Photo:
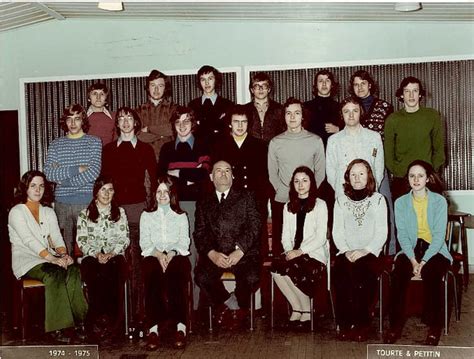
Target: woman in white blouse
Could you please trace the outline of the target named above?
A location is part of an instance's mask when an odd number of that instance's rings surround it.
[[[336,294],[336,315],[338,324],[340,328],[339,339],[344,340],[366,341],[370,322],[369,307],[376,294],[378,257],[387,238],[387,209],[385,196],[375,191],[376,187],[374,175],[368,162],[362,159],[356,159],[350,162],[344,175],[344,194],[337,197],[334,208],[333,239],[338,251],[334,271]]]
[[[77,243],[84,257],[81,262],[81,273],[88,289],[89,309],[86,325],[89,332],[103,338],[107,337],[120,338],[124,317],[123,312],[124,283],[126,279],[127,269],[124,253],[130,242],[127,218],[124,210],[114,202],[114,187],[112,178],[101,176],[95,182],[93,189],[93,199],[87,208],[80,212],[77,223]]]
[[[191,263],[188,258],[190,242],[188,217],[180,208],[177,195],[177,186],[170,176],[163,176],[158,179],[158,185],[154,203],[141,215],[140,224],[140,246],[144,257],[143,264],[143,274],[145,290],[145,305],[146,323],[149,329],[147,350],[156,350],[159,345],[159,338],[158,325],[170,321],[176,328],[174,346],[179,349],[183,348],[186,344],[186,332],[187,284],[190,278]]]
[[[10,211],[8,221],[9,236],[12,247],[12,266],[14,274],[17,278],[32,278],[42,281],[45,285],[45,332],[53,332],[55,340],[64,341],[69,341],[74,334],[73,330],[64,329],[82,325],[87,312],[87,304],[81,286],[80,272],[78,266],[73,264],[73,260],[67,253],[66,247],[60,232],[55,212],[50,206],[53,198],[51,188],[44,174],[39,171],[28,171],[22,177],[18,185],[15,195],[16,204]]]
[[[317,196],[317,189],[314,172],[306,166],[302,166],[295,169],[290,182],[289,201],[285,206],[283,218],[282,244],[284,251],[284,257],[282,261],[275,261],[273,265],[272,276],[278,286],[292,307],[292,313],[289,320],[292,325],[299,325],[310,322],[310,299],[314,294],[317,283],[323,273],[329,257],[327,241],[327,222],[328,216],[326,203]]]

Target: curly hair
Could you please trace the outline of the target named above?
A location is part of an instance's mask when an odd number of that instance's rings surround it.
[[[82,129],[84,133],[87,133],[90,127],[90,124],[88,118],[84,109],[80,104],[73,104],[64,109],[62,117],[60,119],[60,126],[63,131],[67,133],[68,131],[67,121],[68,117],[74,116],[75,114],[79,114],[81,115],[82,125]]]
[[[348,88],[348,92],[353,96],[357,97],[357,96],[354,90],[354,81],[356,77],[358,77],[363,80],[365,80],[369,83],[370,87],[369,91],[371,95],[378,95],[379,91],[378,85],[377,85],[375,81],[369,73],[365,70],[358,70],[351,76]]]

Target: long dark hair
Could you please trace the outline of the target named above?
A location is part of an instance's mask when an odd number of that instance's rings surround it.
[[[52,202],[54,201],[53,188],[53,184],[48,181],[44,173],[40,171],[36,170],[31,170],[24,173],[16,187],[14,195],[13,204],[14,205],[21,203],[26,203],[28,198],[27,191],[34,177],[39,177],[43,178],[44,182],[44,192],[43,196],[40,201],[40,205],[51,207]]]
[[[350,182],[350,171],[355,164],[362,164],[366,167],[367,171],[367,182],[366,189],[368,197],[372,196],[376,189],[376,182],[370,164],[366,160],[360,159],[355,159],[351,161],[347,167],[344,177],[345,183],[343,184],[344,190],[345,195],[353,200],[355,197],[355,191],[352,186]]]
[[[97,223],[99,215],[99,211],[96,202],[98,193],[103,186],[110,183],[113,185],[114,183],[112,177],[100,175],[96,180],[94,184],[93,191],[93,198],[87,208],[87,216],[92,222]],[[111,209],[109,217],[109,220],[116,222],[120,219],[120,211],[119,207],[112,198],[111,205]]]
[[[304,212],[310,212],[315,206],[316,200],[318,196],[317,186],[314,173],[311,169],[306,166],[300,166],[295,169],[291,178],[289,186],[289,196],[288,211],[294,214],[300,210],[300,200],[297,192],[294,185],[294,179],[297,173],[304,173],[309,177],[310,181],[310,188],[308,197],[303,209]]]
[[[414,166],[419,166],[423,168],[426,172],[427,177],[429,180],[426,185],[430,191],[440,194],[443,194],[444,188],[443,182],[433,168],[432,165],[422,160],[413,160],[409,165],[405,177],[409,185],[408,174],[410,169]]]
[[[158,205],[156,198],[156,192],[160,184],[164,183],[167,187],[169,191],[170,201],[170,206],[172,210],[178,214],[181,214],[185,212],[180,208],[178,197],[177,188],[177,184],[174,178],[168,175],[158,176],[157,183],[157,188],[154,194],[152,202],[149,206],[145,211],[150,212],[157,211]]]

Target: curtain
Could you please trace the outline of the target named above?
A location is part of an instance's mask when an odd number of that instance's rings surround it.
[[[448,190],[474,190],[473,171],[473,115],[474,61],[470,60],[455,61],[377,65],[333,67],[327,68],[334,73],[336,79],[339,83],[339,92],[335,99],[339,101],[349,95],[348,87],[351,75],[357,70],[364,69],[370,73],[378,85],[378,97],[384,99],[393,104],[396,111],[402,108],[403,104],[396,99],[395,93],[403,77],[414,76],[420,79],[427,93],[421,104],[425,106],[434,108],[440,112],[445,128],[445,140],[446,164],[444,168],[443,178]],[[313,98],[312,87],[314,76],[321,68],[309,68],[307,69],[297,69],[266,71],[274,81],[273,97],[277,102],[284,103],[288,97],[293,96],[303,101],[307,101]],[[250,76],[258,72],[251,71]]]

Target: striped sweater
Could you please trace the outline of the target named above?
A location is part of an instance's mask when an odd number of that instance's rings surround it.
[[[57,202],[72,204],[88,204],[92,199],[93,185],[100,172],[101,166],[102,143],[99,138],[85,134],[82,138],[71,139],[66,136],[55,139],[50,145],[48,151],[44,169],[48,180],[56,183],[55,197]],[[80,174],[79,170],[79,165],[87,165],[88,169]]]

